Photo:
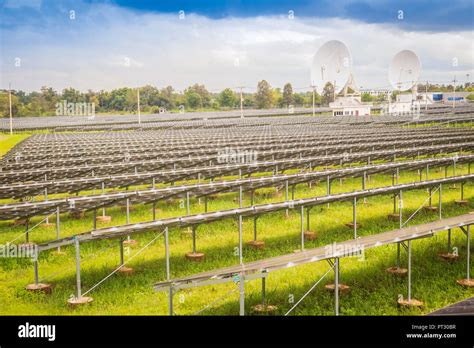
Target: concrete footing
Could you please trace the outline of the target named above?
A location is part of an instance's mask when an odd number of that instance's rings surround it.
[[[397,213],[391,213],[393,214],[388,214],[388,216],[387,216],[390,221],[399,221],[400,217],[401,216]]]
[[[55,224],[51,223],[42,223],[41,226],[47,228],[49,228],[55,226]]]
[[[277,311],[278,307],[274,305],[270,305],[266,304],[265,305],[261,304],[257,304],[257,305],[251,307],[252,312],[256,314],[273,314]]]
[[[468,206],[469,204],[470,203],[466,200],[455,200],[455,204],[463,206]]]
[[[458,284],[462,286],[471,288],[474,287],[474,279],[461,279],[456,281]]]
[[[110,216],[106,216],[100,215],[102,216],[97,216],[96,220],[99,222],[107,223],[112,221],[112,217]]]
[[[347,285],[339,283],[338,287],[341,294],[346,294],[350,292],[351,288]],[[335,290],[335,284],[334,283],[325,285],[326,290],[334,292]]]
[[[74,219],[81,219],[85,217],[85,211],[73,211],[71,212],[70,212],[69,216]]]
[[[20,225],[26,225],[27,220],[25,219],[19,218],[21,219],[16,219],[13,221],[13,225],[19,226]]]
[[[69,299],[68,300],[67,302],[69,306],[74,307],[89,304],[94,301],[92,297],[86,297],[82,296],[78,298],[74,297]]]
[[[316,232],[310,231],[306,231],[305,230],[304,235],[305,240],[311,241],[316,239],[317,235],[316,236]]]
[[[429,212],[436,212],[438,211],[438,207],[436,206],[424,206],[423,209],[424,211]]]
[[[399,276],[406,276],[406,275],[408,272],[409,271],[405,268],[398,267],[394,266],[396,267],[391,267],[386,270],[388,273],[393,274]]]
[[[265,245],[265,243],[264,241],[254,240],[256,241],[251,241],[247,242],[247,244],[250,248],[258,250],[264,249]]]
[[[47,294],[51,294],[52,290],[52,285],[50,284],[39,283],[37,284],[30,284],[25,287],[26,290],[30,292],[38,293],[41,292]]]
[[[133,268],[124,266],[120,268],[119,268],[117,272],[117,273],[122,274],[129,275],[133,273],[134,272]]]
[[[446,261],[448,261],[452,262],[458,260],[459,256],[455,254],[451,253],[438,253],[437,255],[442,259]]]
[[[54,250],[56,251],[52,251],[51,254],[55,256],[63,256],[67,254],[67,253],[61,250]]]
[[[400,307],[406,307],[404,308],[413,307],[417,307],[419,308],[424,306],[424,304],[422,301],[414,299],[406,300],[408,299],[399,299],[397,302]]]
[[[200,262],[205,259],[205,254],[203,253],[195,252],[197,253],[190,252],[192,253],[187,253],[185,256],[187,260],[195,262]]]
[[[139,243],[135,240],[131,239],[126,239],[123,241],[123,245],[132,247],[137,245]]]
[[[346,223],[345,226],[352,229],[354,228],[354,223],[350,222],[351,223]],[[361,224],[357,223],[356,224],[356,228],[360,228],[361,226]]]

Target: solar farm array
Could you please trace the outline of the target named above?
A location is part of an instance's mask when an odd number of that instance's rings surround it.
[[[395,199],[402,191],[425,189],[431,191],[449,184],[460,184],[463,196],[463,187],[474,179],[470,169],[474,156],[474,130],[468,124],[473,122],[474,115],[458,107],[458,113],[430,112],[413,120],[413,116],[333,117],[286,116],[245,118],[211,119],[172,121],[147,118],[140,129],[123,132],[84,132],[35,134],[18,144],[2,158],[0,165],[0,199],[6,200],[0,206],[0,220],[16,220],[26,224],[26,243],[34,242],[34,231],[28,221],[36,216],[50,216],[56,214],[56,238],[38,245],[41,252],[74,244],[78,253],[80,243],[104,239],[119,238],[123,249],[122,237],[150,231],[168,231],[168,227],[191,227],[193,231],[193,253],[195,253],[195,231],[199,225],[238,217],[241,231],[243,217],[253,217],[256,238],[256,217],[275,211],[301,208],[302,246],[304,250],[303,216],[306,209],[309,229],[309,213],[313,206],[342,201],[354,201],[376,195],[394,195],[394,216],[397,212]],[[75,231],[75,235],[61,236],[60,219],[62,213],[80,213],[93,210],[93,228],[89,231]],[[98,229],[96,224],[98,209],[105,218],[105,208],[113,206],[126,206],[127,224]],[[187,210],[184,215],[163,219],[155,214],[155,203],[176,198],[186,199]],[[206,199],[227,192],[240,192],[237,209],[208,212]],[[326,196],[294,199],[295,185],[327,182]],[[129,224],[130,205],[143,203],[153,205],[153,221],[142,221]],[[254,204],[253,193],[262,188],[273,188],[286,194],[279,202],[268,204]],[[336,194],[331,193],[331,183],[346,178],[361,178],[361,190]],[[392,175],[392,186],[366,189],[367,176],[382,173]],[[205,198],[205,213],[190,216],[189,204],[192,197]],[[419,172],[419,182],[407,184],[398,183],[400,172]],[[130,124],[116,122],[120,117],[110,117],[109,126],[118,129],[130,128]],[[445,169],[444,179],[432,179],[430,172],[441,167]],[[30,289],[43,290],[37,275],[38,261],[35,261],[35,282]],[[70,127],[60,120],[54,124],[46,122],[46,127]],[[250,205],[244,206],[242,197],[245,192],[251,195]],[[470,171],[458,176],[455,169],[461,165]],[[30,120],[23,120],[21,127],[31,129]],[[100,130],[103,124],[96,123],[86,128]],[[354,236],[358,235],[354,207]],[[72,302],[81,300],[80,281],[77,296]],[[441,192],[439,210],[441,218]]]

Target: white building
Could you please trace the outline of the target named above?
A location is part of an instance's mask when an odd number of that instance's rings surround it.
[[[393,115],[404,115],[419,114],[424,107],[433,103],[432,94],[418,93],[420,94],[410,93],[405,93],[396,95],[396,102],[388,102],[383,109],[383,113],[387,113]]]
[[[366,103],[362,103],[360,95],[349,95],[345,96],[338,96],[334,102],[329,103],[329,106],[332,110],[334,116],[363,116],[371,114],[371,110],[372,104]]]

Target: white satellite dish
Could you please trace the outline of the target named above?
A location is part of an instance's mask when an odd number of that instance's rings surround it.
[[[389,69],[389,79],[392,86],[395,90],[401,91],[405,91],[411,89],[417,82],[421,72],[421,64],[417,56],[413,51],[407,50],[403,50],[396,54],[392,60]]]
[[[336,87],[336,95],[344,88],[350,77],[352,66],[352,60],[349,50],[345,44],[337,40],[331,40],[322,45],[314,56],[311,68],[311,85],[322,91],[328,81]]]

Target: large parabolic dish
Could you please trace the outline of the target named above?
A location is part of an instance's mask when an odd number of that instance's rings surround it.
[[[322,45],[314,56],[311,68],[311,83],[318,91],[322,91],[327,82],[329,82],[336,86],[336,93],[339,93],[343,89],[350,77],[352,68],[352,59],[349,50],[345,44],[337,40],[331,40]]]
[[[392,86],[395,90],[401,91],[405,91],[411,89],[417,82],[421,72],[421,64],[417,56],[413,51],[407,50],[403,50],[396,54],[392,60],[389,69],[389,79]]]

